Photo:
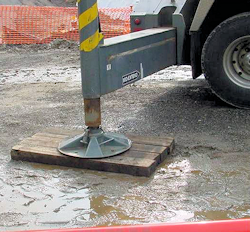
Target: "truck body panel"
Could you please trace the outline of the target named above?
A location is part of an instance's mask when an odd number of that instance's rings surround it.
[[[191,24],[191,19],[194,15],[197,7],[199,3],[199,0],[158,0],[154,1],[150,0],[140,1],[134,8],[134,11],[131,15],[131,30],[135,31],[157,27],[175,27],[177,31],[177,64],[183,64],[190,63],[190,56],[186,54],[190,54],[190,40],[188,35]],[[134,24],[135,19],[141,20],[139,25]]]

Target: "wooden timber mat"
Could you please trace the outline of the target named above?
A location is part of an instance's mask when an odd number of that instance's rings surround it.
[[[43,131],[23,140],[17,145],[12,148],[11,155],[11,159],[19,161],[25,161],[53,165],[65,166],[69,167],[86,169],[127,174],[135,176],[144,176],[148,177],[153,174],[159,164],[163,162],[174,149],[174,139],[169,137],[153,137],[133,135],[127,135],[127,137],[133,141],[131,149],[119,155],[107,158],[99,159],[85,159],[72,157],[61,154],[57,149],[60,142],[67,138],[83,133],[83,130],[69,130],[58,128],[50,128]]]

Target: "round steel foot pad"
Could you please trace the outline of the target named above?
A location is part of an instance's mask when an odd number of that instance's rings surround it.
[[[63,154],[70,156],[81,158],[103,158],[118,155],[126,151],[131,148],[132,142],[128,138],[121,134],[111,133],[105,133],[102,129],[88,129],[85,134],[79,135],[69,139],[62,141],[59,145],[58,150]]]

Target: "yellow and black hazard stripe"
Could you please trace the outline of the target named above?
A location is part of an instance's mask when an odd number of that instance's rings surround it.
[[[94,23],[94,21],[98,19],[98,12],[97,1],[95,4],[85,11],[80,14],[79,17],[79,28],[80,34],[82,30],[83,30],[92,23]],[[103,39],[103,35],[100,33],[99,28],[92,34],[92,35],[80,42],[80,50],[86,52],[90,52],[96,48],[99,44],[102,39]],[[82,0],[77,0],[78,4],[80,4]]]

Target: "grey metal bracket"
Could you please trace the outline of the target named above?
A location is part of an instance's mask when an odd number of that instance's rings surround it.
[[[176,64],[176,28],[155,28],[153,29],[149,29],[133,33],[104,40],[104,44],[99,47],[100,74],[101,90],[101,95],[114,91],[139,80],[154,73],[172,65]]]

